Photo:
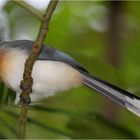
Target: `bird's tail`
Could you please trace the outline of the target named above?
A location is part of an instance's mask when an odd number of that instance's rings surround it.
[[[100,93],[101,93],[106,96],[118,103],[129,110],[130,111],[137,115],[138,116],[140,116],[140,98],[135,95],[124,90],[106,82],[94,76],[90,76],[92,75],[86,73],[82,74],[84,82],[84,84],[93,89],[94,89]]]

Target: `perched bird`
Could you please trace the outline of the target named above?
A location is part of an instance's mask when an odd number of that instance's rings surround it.
[[[115,101],[132,112],[139,116],[140,116],[140,98],[126,91],[115,86],[96,77],[92,75],[82,66],[72,58],[66,54],[58,50],[48,46],[44,45],[42,50],[39,56],[34,65],[32,75],[33,79],[33,83],[32,92],[30,95],[32,101],[38,100],[38,99],[53,95],[59,91],[69,90],[70,88],[79,86],[82,84],[87,86],[93,89]],[[20,84],[23,77],[24,65],[25,62],[31,52],[34,42],[27,40],[19,40],[15,41],[4,41],[0,42],[0,79],[10,88],[17,93],[17,97],[16,101],[20,100],[19,99],[19,94],[21,93]]]

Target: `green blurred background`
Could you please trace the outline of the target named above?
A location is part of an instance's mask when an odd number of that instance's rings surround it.
[[[46,37],[45,43],[67,53],[73,57],[92,73],[97,76],[120,87],[140,96],[140,15],[140,2],[118,2],[112,1],[108,2],[102,1],[60,1],[50,23],[48,36]],[[68,139],[81,138],[140,138],[140,119],[128,111],[96,92],[86,87],[82,86],[46,99],[39,101],[30,107],[28,114],[27,127],[27,138],[64,138]],[[11,1],[5,3],[1,11],[1,17],[5,17],[1,21],[1,25],[5,20],[4,25],[7,26],[6,35],[9,40],[22,39],[28,39],[35,40],[39,29],[40,23],[38,19]],[[0,138],[18,138],[18,118],[20,111],[20,106],[14,104],[15,93],[11,91],[1,83],[0,86]],[[39,9],[43,13],[45,9]]]

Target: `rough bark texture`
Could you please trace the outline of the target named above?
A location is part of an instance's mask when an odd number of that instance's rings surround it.
[[[30,104],[31,100],[29,95],[32,90],[33,80],[31,76],[34,63],[38,56],[41,50],[43,42],[47,34],[48,30],[49,23],[56,6],[58,2],[58,0],[51,0],[49,4],[47,9],[46,10],[46,11],[42,18],[41,23],[40,29],[36,40],[31,53],[29,57],[26,61],[25,66],[23,77],[23,81],[21,83],[21,88],[23,92],[22,92],[20,96],[21,106],[21,111],[19,119],[19,138],[24,139],[26,138],[26,122],[27,114],[29,106],[28,105]],[[26,6],[25,3],[22,7]]]

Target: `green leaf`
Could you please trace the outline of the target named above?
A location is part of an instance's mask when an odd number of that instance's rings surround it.
[[[125,139],[129,138],[133,139],[137,138],[134,133],[133,133],[129,130],[128,129],[117,124],[109,121],[101,116],[96,114],[89,116],[89,118],[85,120],[86,119],[78,119],[74,117],[72,117],[70,123],[69,121],[68,127],[73,131],[73,135],[72,138],[77,139],[84,139],[82,138],[89,139],[94,139],[92,138],[101,139],[120,139],[118,138]]]

